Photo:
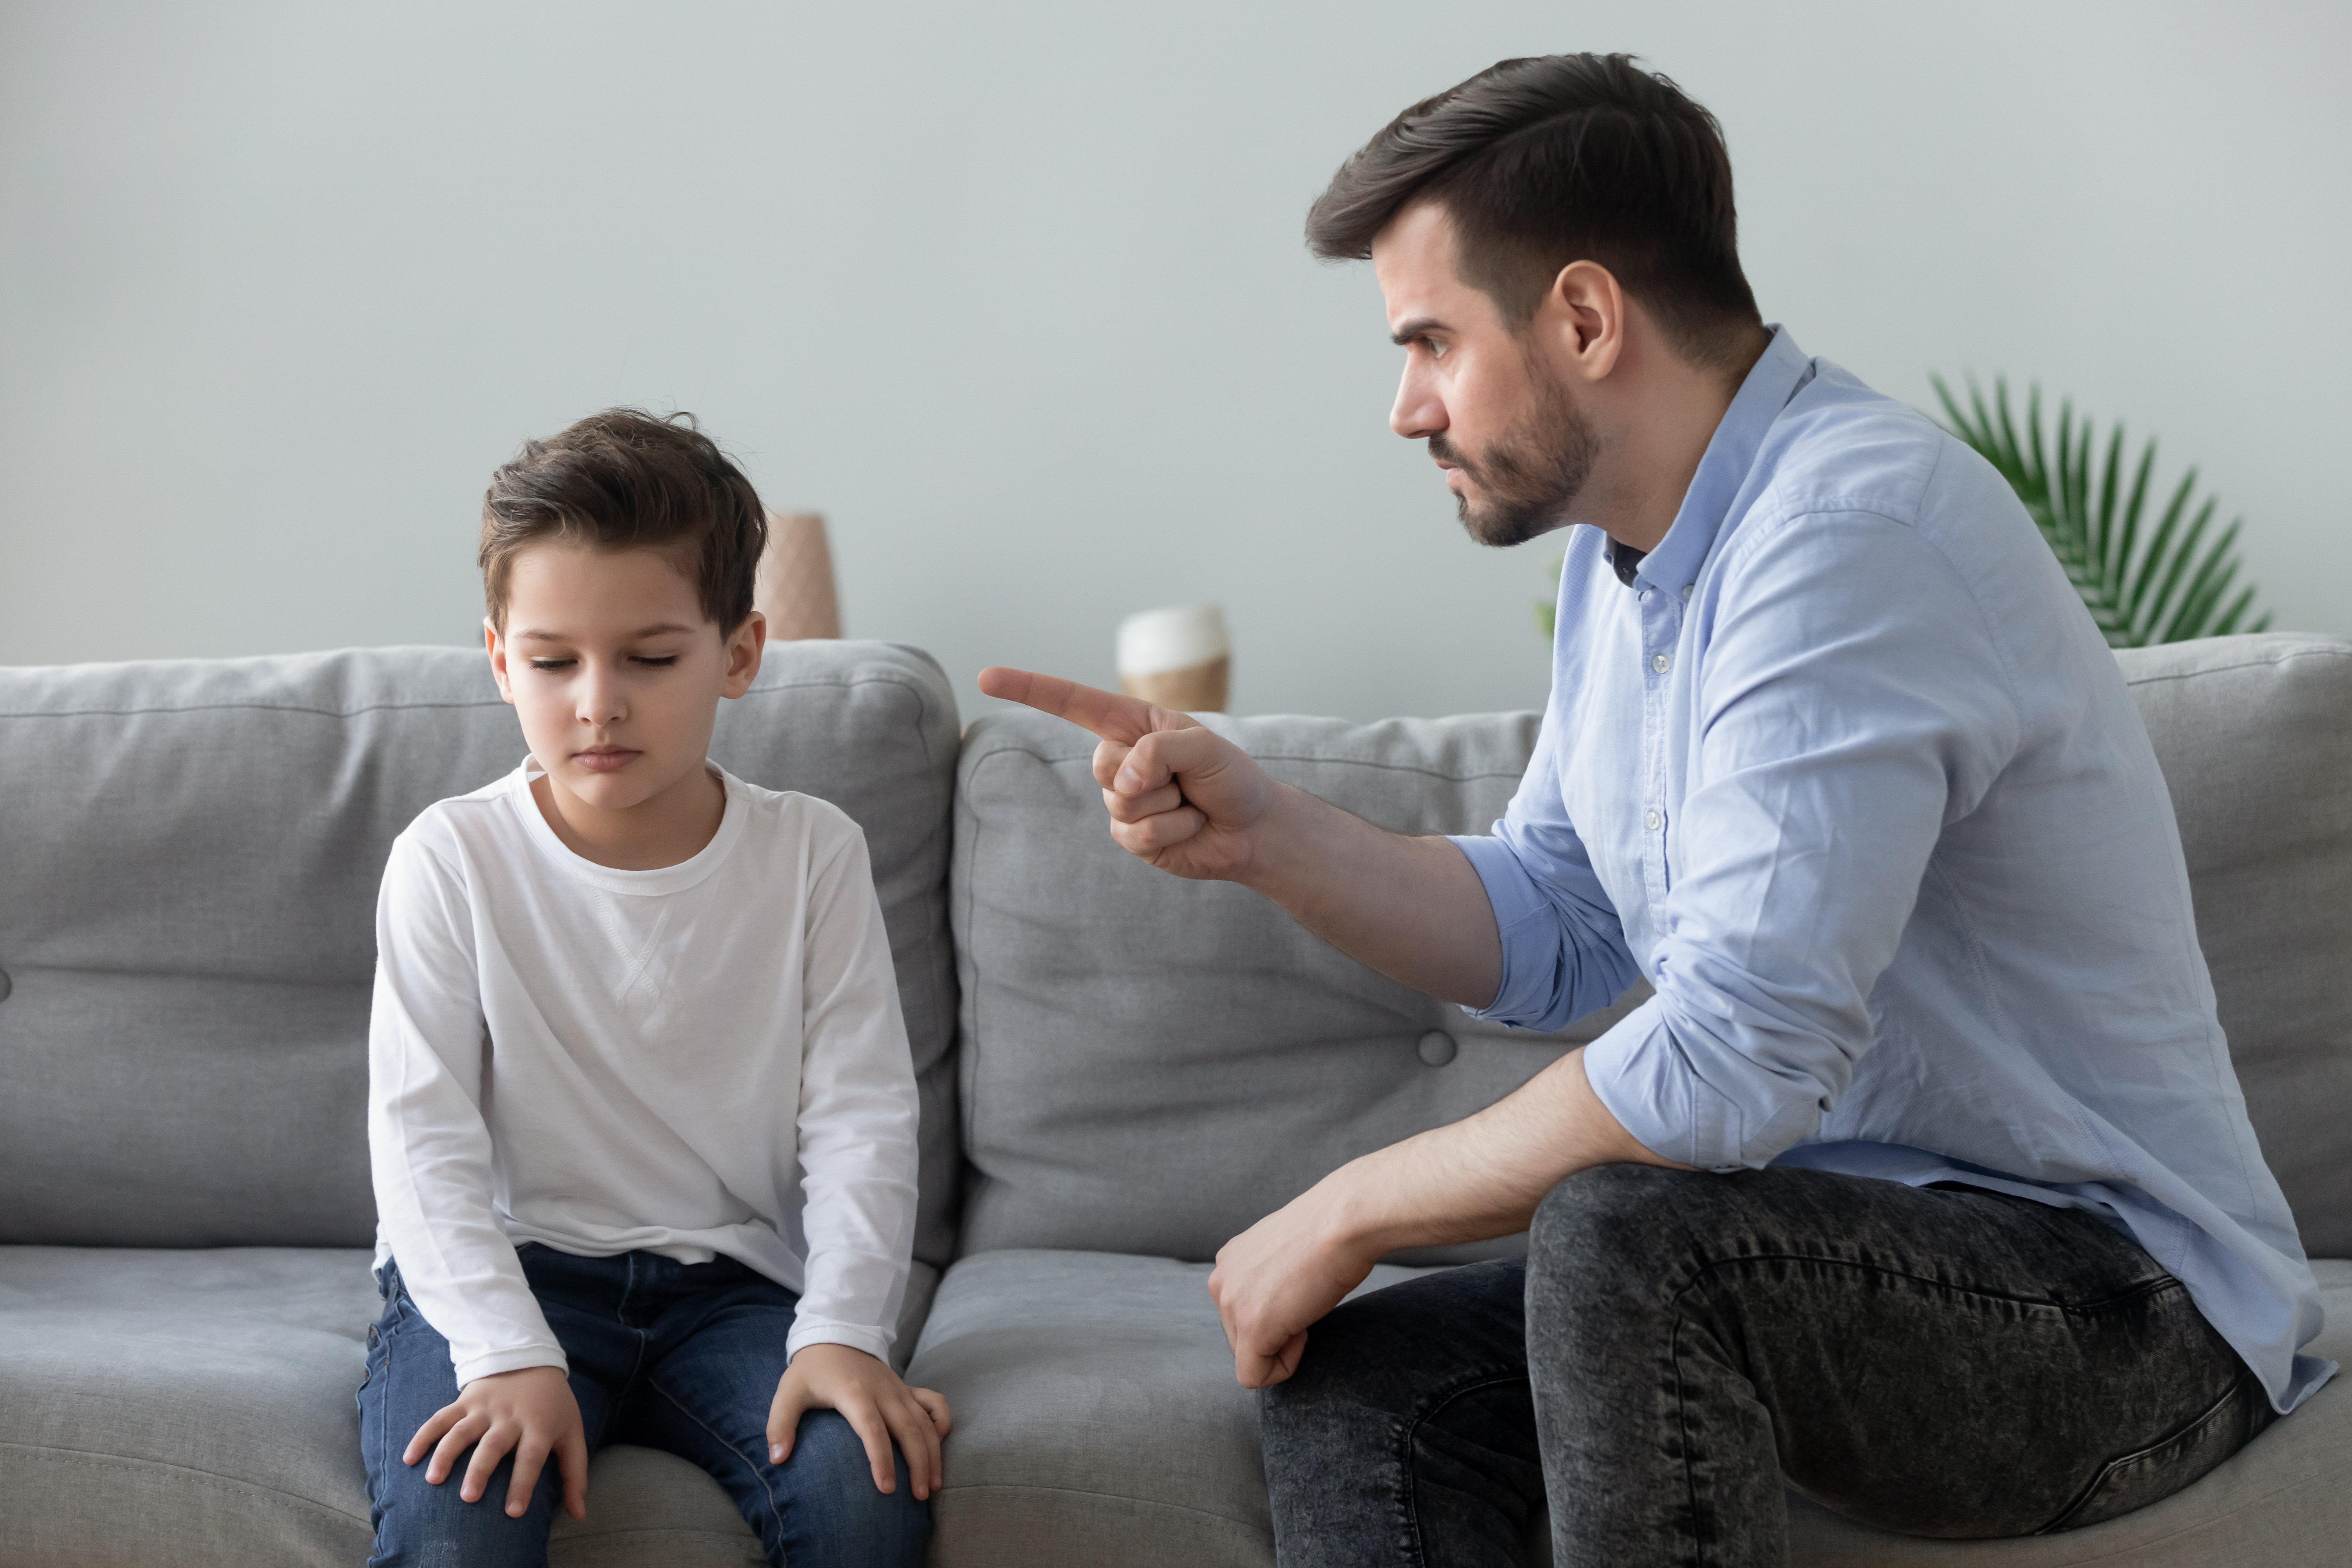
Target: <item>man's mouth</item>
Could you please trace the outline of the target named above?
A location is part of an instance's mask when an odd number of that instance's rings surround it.
[[[625,766],[641,753],[636,750],[615,746],[598,746],[573,753],[573,760],[582,766],[594,772],[611,772]]]

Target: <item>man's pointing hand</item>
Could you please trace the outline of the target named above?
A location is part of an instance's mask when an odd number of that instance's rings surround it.
[[[1110,816],[1112,837],[1123,847],[1166,872],[1194,879],[1244,880],[1259,850],[1258,829],[1276,803],[1277,786],[1247,754],[1188,715],[1055,677],[992,666],[980,674],[979,686],[985,695],[1027,705],[1079,725],[1099,737],[1092,769]]]

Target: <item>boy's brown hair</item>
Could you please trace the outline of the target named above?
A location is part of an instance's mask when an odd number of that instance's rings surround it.
[[[764,510],[750,481],[686,412],[660,418],[639,409],[616,407],[586,416],[549,439],[527,441],[518,456],[495,472],[485,498],[478,556],[489,620],[503,632],[510,570],[516,555],[533,543],[559,542],[610,549],[650,548],[666,553],[698,589],[702,612],[724,632],[732,632],[752,610],[756,574],[768,540]]]

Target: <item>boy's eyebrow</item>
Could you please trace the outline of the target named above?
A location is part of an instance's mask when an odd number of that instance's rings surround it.
[[[632,632],[625,640],[641,640],[666,634],[691,635],[697,628],[677,623],[661,623]],[[557,632],[526,628],[513,634],[513,641],[534,640],[551,642],[564,642],[574,640]]]

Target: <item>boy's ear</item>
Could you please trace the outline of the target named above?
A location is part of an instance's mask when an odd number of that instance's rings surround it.
[[[721,694],[730,699],[741,697],[757,676],[762,658],[768,633],[764,615],[754,609],[728,637],[725,648],[725,679]]]
[[[509,705],[514,703],[509,675],[506,649],[497,625],[486,616],[483,623],[486,638],[486,647],[496,684],[503,701]]]

